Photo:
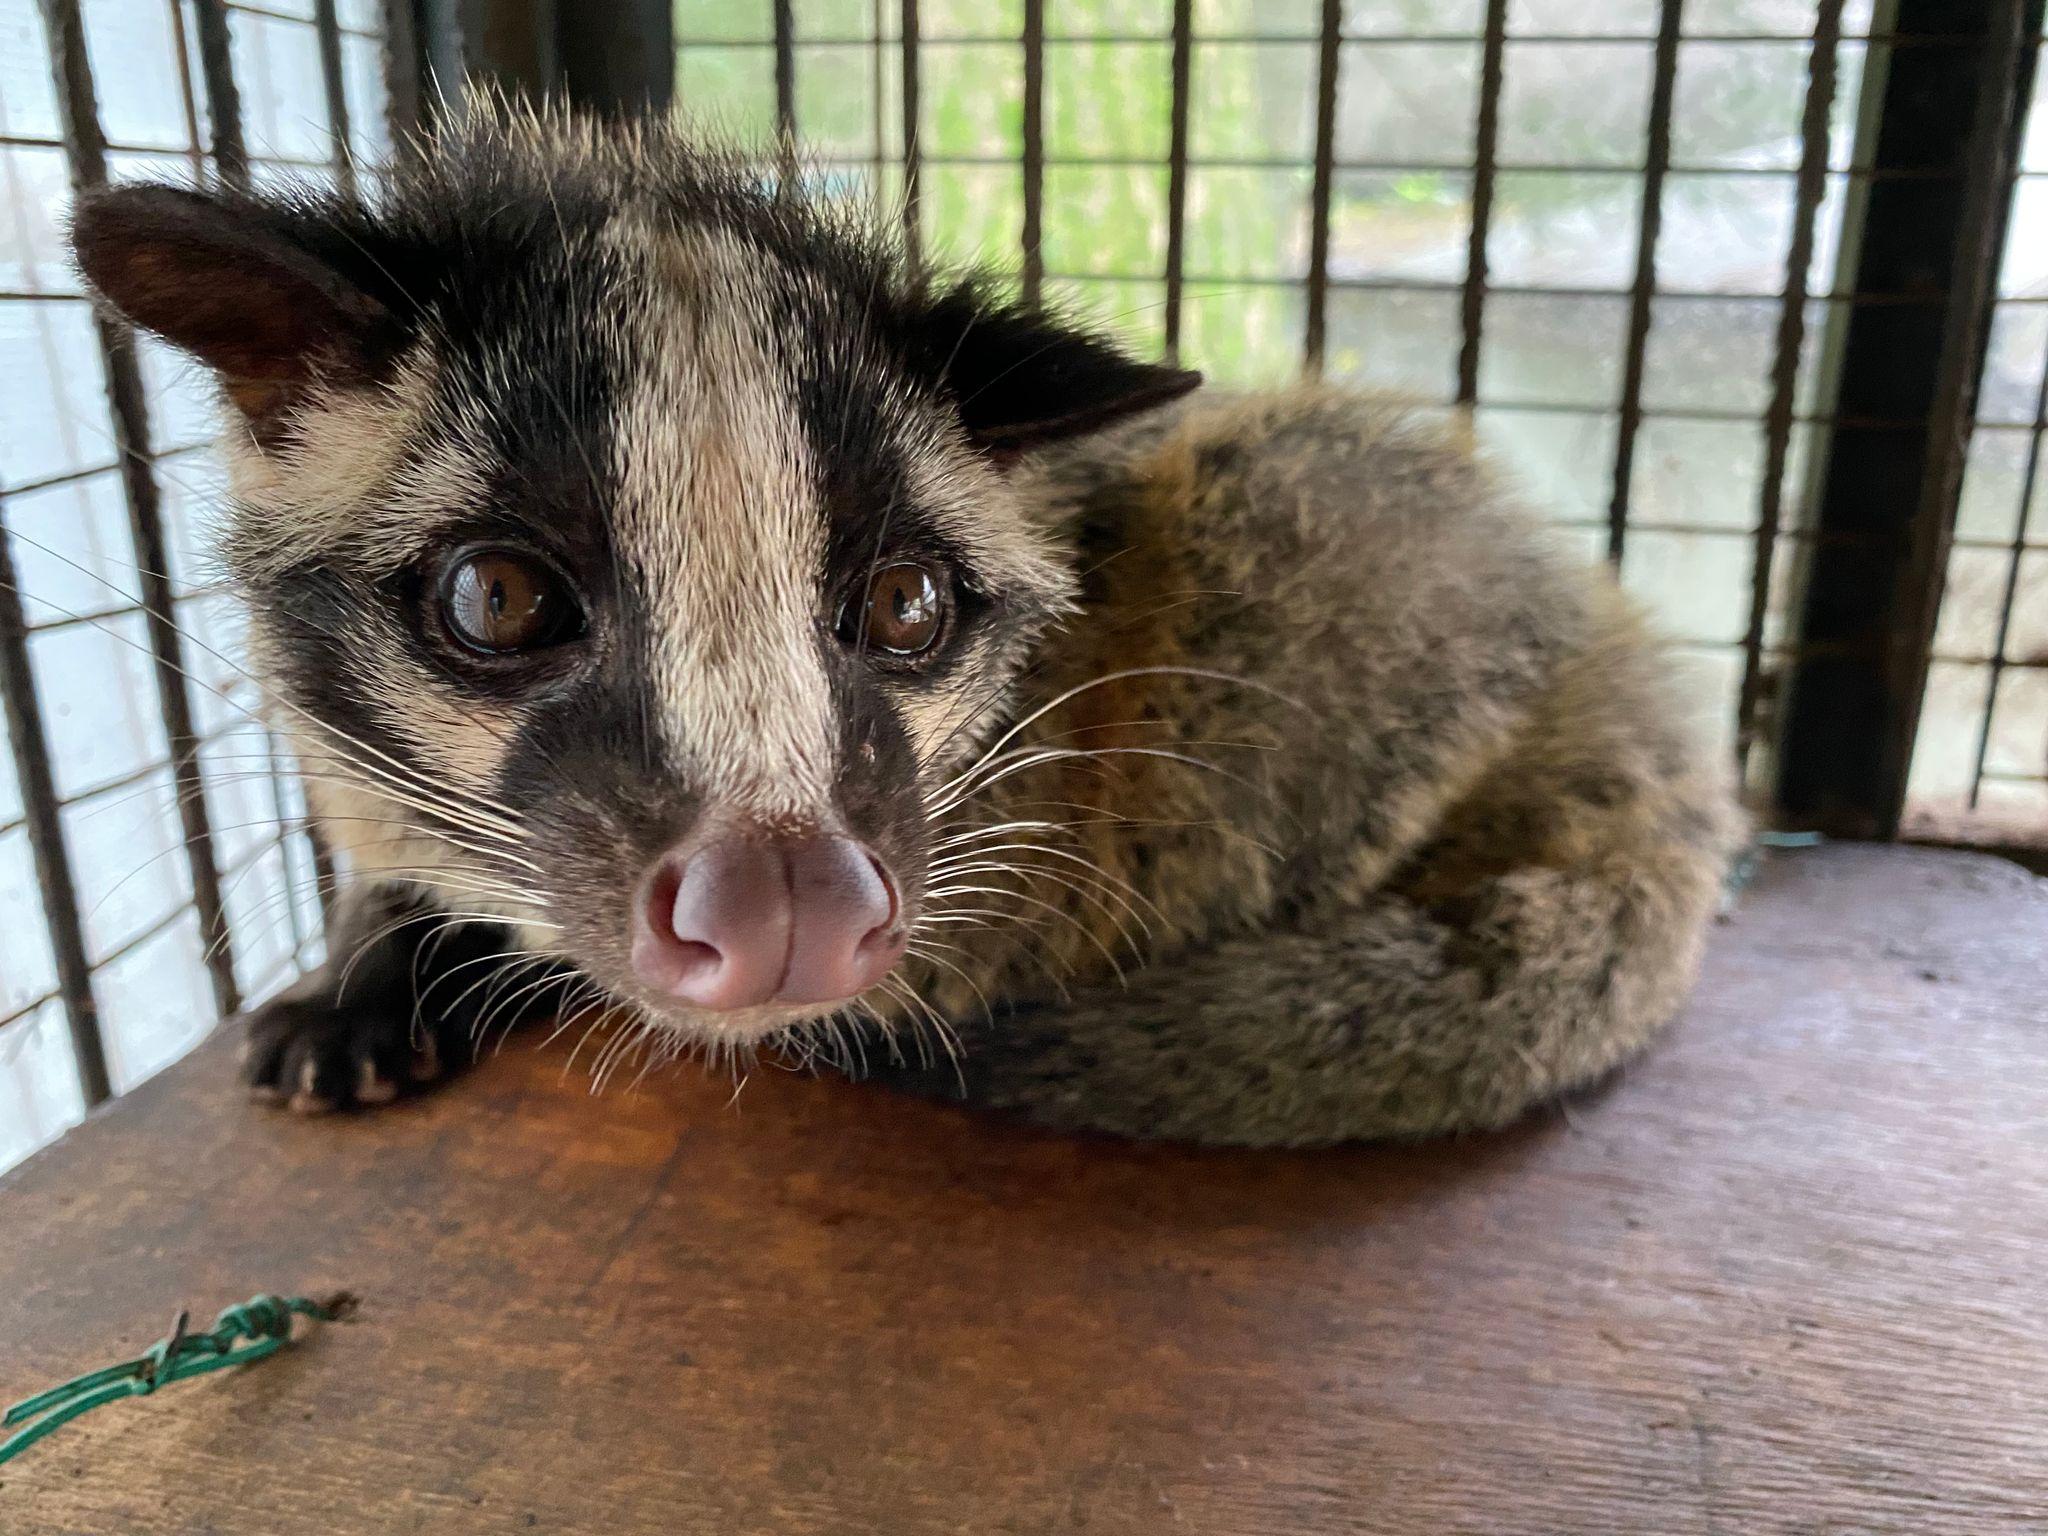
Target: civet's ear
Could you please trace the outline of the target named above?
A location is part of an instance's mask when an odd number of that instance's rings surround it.
[[[1133,360],[1112,343],[1020,305],[992,304],[970,285],[960,285],[927,300],[920,322],[922,349],[956,407],[971,439],[991,454],[1006,456],[1042,444],[1092,431],[1184,396],[1203,382],[1198,372]]]
[[[296,238],[286,217],[260,202],[157,185],[129,185],[82,196],[72,219],[71,240],[80,269],[107,303],[138,326],[162,337],[213,369],[240,410],[258,425],[278,418],[315,382],[368,379],[388,354],[399,328],[385,305]]]

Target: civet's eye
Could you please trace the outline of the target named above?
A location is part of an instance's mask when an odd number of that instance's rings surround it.
[[[447,565],[440,580],[440,609],[444,625],[457,641],[473,650],[496,656],[531,651],[561,643],[581,631],[582,615],[565,582],[541,559],[517,551],[494,549],[464,552]]]
[[[943,634],[951,601],[950,584],[929,566],[918,562],[899,562],[878,569],[870,579],[863,599],[847,617],[844,638],[890,657],[911,658],[930,652]]]

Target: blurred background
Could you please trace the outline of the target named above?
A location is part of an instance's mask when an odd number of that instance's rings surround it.
[[[616,108],[671,110],[760,152],[764,176],[803,176],[819,196],[868,199],[927,263],[975,262],[1233,386],[1321,373],[1469,418],[1490,455],[1590,558],[1610,558],[1680,652],[1700,715],[1784,827],[1980,844],[2039,858],[2048,846],[2048,523],[2037,466],[2048,386],[2048,122],[2032,103],[2040,0],[674,0],[274,0],[0,0],[0,673],[9,706],[0,769],[0,1167],[178,1056],[238,1002],[274,989],[320,951],[324,865],[238,668],[234,600],[211,585],[204,516],[218,489],[205,382],[158,348],[97,324],[60,247],[71,188],[105,177],[328,181],[370,197],[389,150],[474,80]]]

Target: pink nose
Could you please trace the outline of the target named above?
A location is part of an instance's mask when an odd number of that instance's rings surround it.
[[[704,1009],[733,1010],[768,1004],[805,1005],[843,1001],[875,985],[901,957],[908,936],[898,930],[899,903],[888,871],[870,850],[846,836],[826,835],[780,840],[727,834],[694,848],[670,854],[657,866],[637,920],[630,960],[637,975],[650,988]]]

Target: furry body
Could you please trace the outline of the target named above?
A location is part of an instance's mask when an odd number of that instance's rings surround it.
[[[1605,573],[1577,569],[1454,442],[1390,409],[1330,391],[1179,403],[1194,376],[1133,362],[1052,317],[912,276],[860,231],[654,130],[482,121],[455,132],[378,207],[118,192],[80,215],[83,264],[109,300],[214,366],[240,419],[227,557],[254,610],[258,669],[309,770],[309,798],[355,882],[333,965],[253,1020],[252,1081],[308,1108],[374,1101],[470,1050],[480,1028],[536,1002],[629,1015],[620,1050],[820,1053],[1066,1126],[1231,1143],[1300,1144],[1491,1125],[1624,1059],[1672,1013],[1690,976],[1737,825],[1720,774],[1681,726],[1662,663]],[[690,1009],[649,988],[626,954],[650,865],[709,825],[749,838],[854,838],[886,868],[911,948],[899,971],[845,1008]],[[532,561],[579,611],[559,640],[488,658],[450,642],[444,579],[478,543]],[[888,561],[943,577],[944,642],[917,656],[880,654],[844,618]],[[454,947],[421,942],[416,924],[460,932]]]
[[[1402,412],[1332,391],[1298,391],[1188,407],[1067,451],[1042,467],[1034,491],[1059,512],[1088,574],[1082,604],[1024,698],[1055,696],[1118,669],[1166,667],[1260,680],[1287,698],[1176,673],[1143,674],[1081,693],[1031,730],[1047,747],[1184,748],[1230,770],[1227,776],[1150,754],[1052,760],[994,786],[981,813],[993,822],[1065,817],[1089,861],[1144,899],[1134,914],[1045,878],[1030,892],[1072,920],[974,933],[952,957],[1000,1007],[961,1054],[969,1095],[1059,1125],[1209,1141],[1298,1144],[1490,1126],[1611,1069],[1648,1042],[1687,990],[1739,826],[1719,764],[1692,738],[1665,662],[1608,576],[1569,559],[1460,446]],[[951,1018],[978,1016],[968,976],[926,978]],[[1102,953],[1135,942],[1119,980]]]

